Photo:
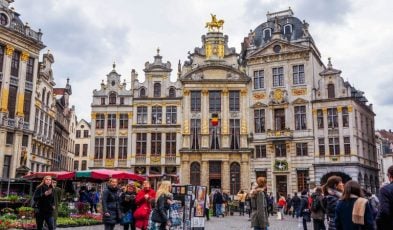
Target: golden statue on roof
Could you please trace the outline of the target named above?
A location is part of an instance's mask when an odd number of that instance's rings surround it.
[[[218,32],[220,28],[223,28],[224,20],[220,19],[221,20],[217,20],[216,15],[211,14],[211,18],[212,18],[211,22],[207,22],[205,28],[208,28],[209,31],[216,31]],[[216,30],[214,29],[215,27],[216,29]]]

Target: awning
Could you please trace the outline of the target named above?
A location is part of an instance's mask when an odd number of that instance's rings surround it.
[[[124,171],[113,170],[105,169],[98,169],[96,170],[77,171],[76,174],[76,178],[89,178],[101,180],[107,180],[111,178],[121,179],[125,179],[137,181],[143,181],[146,179],[145,178],[136,174],[130,172]]]
[[[61,171],[54,171],[52,172],[38,172],[25,175],[23,178],[31,180],[37,179],[41,179],[45,177],[46,176],[53,176],[51,177],[57,180],[69,180],[74,178],[75,176],[75,172]]]

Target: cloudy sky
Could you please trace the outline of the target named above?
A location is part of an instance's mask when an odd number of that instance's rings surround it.
[[[44,34],[43,40],[55,57],[54,71],[57,87],[63,87],[68,76],[71,80],[73,93],[71,101],[76,107],[78,117],[90,121],[90,107],[93,89],[99,88],[100,83],[112,69],[112,62],[116,61],[116,70],[129,82],[131,69],[135,69],[142,76],[144,63],[152,60],[158,46],[165,61],[170,61],[175,67],[179,59],[185,60],[188,52],[201,45],[201,35],[205,33],[204,23],[210,20],[210,13],[216,14],[218,18],[225,20],[224,31],[229,37],[229,44],[240,52],[240,43],[250,30],[265,22],[267,11],[273,12],[286,9],[290,6],[298,18],[306,20],[310,25],[310,31],[326,63],[328,57],[332,57],[334,67],[343,71],[342,76],[357,88],[363,91],[374,107],[376,114],[376,128],[393,129],[393,88],[393,75],[393,27],[389,15],[393,8],[393,1],[389,0],[305,0],[186,0],[147,0],[141,1],[117,0],[16,0],[12,4],[24,22],[28,22],[33,29],[41,28]],[[176,76],[175,71],[172,76]]]

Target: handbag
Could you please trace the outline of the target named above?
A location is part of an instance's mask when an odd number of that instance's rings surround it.
[[[126,225],[132,223],[133,219],[133,215],[132,215],[131,211],[129,211],[125,213],[120,220],[120,224],[122,225]]]
[[[154,208],[152,211],[151,219],[153,222],[160,223],[165,223],[167,222],[163,219],[161,214],[157,208]]]

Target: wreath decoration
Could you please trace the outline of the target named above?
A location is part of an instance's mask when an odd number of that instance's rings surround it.
[[[274,167],[275,170],[280,171],[287,171],[288,169],[288,162],[285,160],[275,160]]]

